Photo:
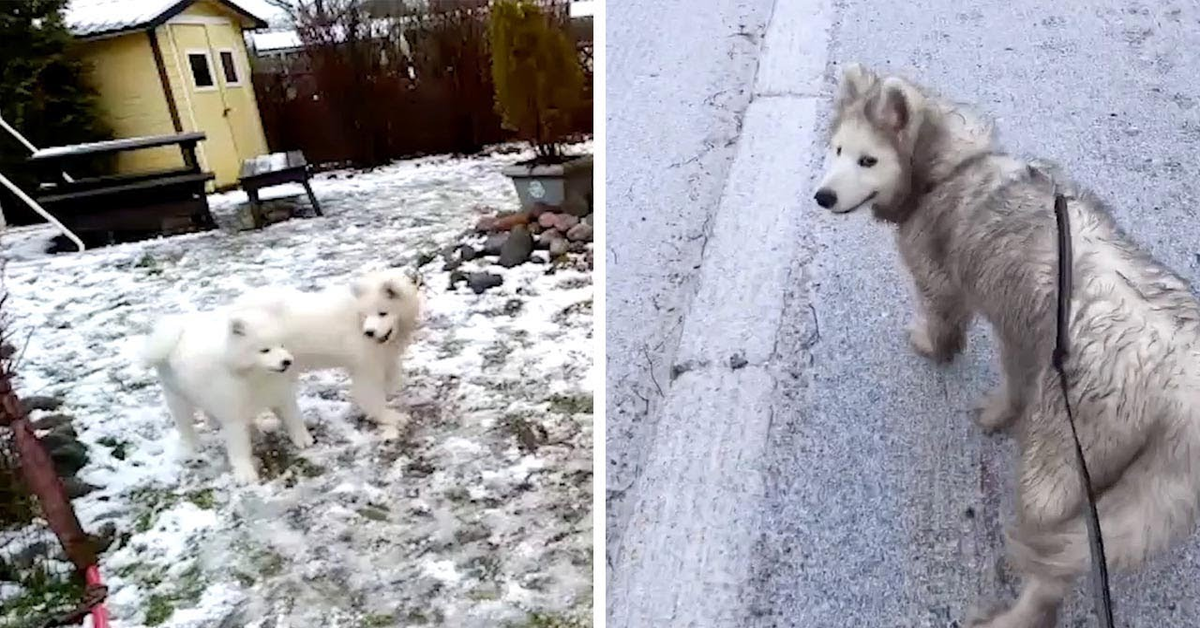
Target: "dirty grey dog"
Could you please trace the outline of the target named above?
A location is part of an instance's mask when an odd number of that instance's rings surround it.
[[[1066,369],[1080,437],[1094,485],[1109,564],[1113,569],[1132,569],[1193,530],[1200,498],[1200,307],[1186,282],[1134,246],[1097,198],[1075,186],[1048,164],[1031,164],[999,152],[991,128],[971,115],[905,80],[892,76],[881,78],[857,65],[846,68],[839,85],[830,142],[829,168],[814,198],[820,206],[840,214],[869,204],[876,218],[895,226],[899,251],[914,280],[918,312],[908,334],[917,353],[944,362],[962,351],[967,324],[976,313],[988,320],[998,341],[1004,380],[983,402],[977,421],[986,430],[1010,429],[1019,444],[1017,514],[1006,531],[1009,559],[1023,577],[1023,589],[1011,607],[973,616],[969,626],[1000,628],[1053,627],[1061,601],[1075,577],[1088,568],[1090,559],[1083,509],[1086,498],[1079,479],[1064,404],[1050,357],[1055,346],[1058,248],[1053,203],[1056,189],[1067,197],[1074,253],[1072,312]]]

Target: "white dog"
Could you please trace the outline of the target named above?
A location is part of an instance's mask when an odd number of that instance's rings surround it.
[[[421,297],[416,285],[399,268],[368,273],[357,278],[349,288],[339,286],[317,293],[285,288],[268,288],[247,294],[237,301],[239,306],[264,308],[279,317],[283,332],[282,344],[295,356],[297,371],[333,368],[347,369],[351,378],[351,396],[366,414],[380,425],[387,436],[393,436],[407,421],[405,414],[387,407],[387,395],[399,388],[401,372],[400,359],[417,327],[422,308]]]
[[[161,319],[147,339],[142,356],[145,364],[157,370],[169,410],[175,421],[187,453],[194,453],[197,440],[193,422],[197,408],[219,424],[224,435],[234,478],[243,483],[257,482],[257,474],[251,456],[251,427],[256,416],[268,407],[280,418],[294,444],[302,449],[313,443],[296,402],[294,391],[294,376],[288,372],[294,361],[292,354],[284,348],[280,326],[268,312],[250,310],[224,310],[178,315]]]

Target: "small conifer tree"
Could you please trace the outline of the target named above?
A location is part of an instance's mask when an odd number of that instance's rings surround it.
[[[102,140],[111,136],[96,114],[96,93],[86,81],[88,68],[63,20],[62,12],[69,0],[5,0],[0,3],[0,112],[4,119],[38,147],[46,147]],[[24,164],[29,151],[6,133],[0,131],[0,170],[26,191],[31,191],[36,185]],[[76,176],[98,173],[108,165],[104,162],[84,165],[90,172],[71,172]],[[23,204],[8,201],[0,198],[5,207],[24,208]]]
[[[584,78],[576,51],[564,30],[556,26],[535,2],[527,0],[502,0],[493,5],[489,30],[497,110],[505,127],[516,132],[520,139],[531,142],[537,153],[537,162],[554,163],[562,161],[561,145],[568,134],[571,116],[581,103]]]

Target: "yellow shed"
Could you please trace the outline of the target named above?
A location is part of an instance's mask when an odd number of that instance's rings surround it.
[[[71,0],[64,17],[73,34],[84,43],[83,50],[92,67],[91,81],[98,92],[101,113],[118,138],[200,131],[208,137],[199,144],[198,155],[203,168],[214,173],[216,187],[235,186],[242,161],[268,152],[253,88],[243,30],[266,27],[266,22],[230,0]],[[122,173],[179,167],[182,158],[176,146],[119,154],[117,168]]]

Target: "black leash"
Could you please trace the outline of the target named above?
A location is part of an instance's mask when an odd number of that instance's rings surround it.
[[[1057,335],[1052,362],[1057,371],[1073,439],[1079,471],[1087,496],[1087,527],[1092,558],[1095,611],[1101,628],[1113,628],[1114,624],[1107,566],[1094,493],[1079,439],[1068,395],[1067,379],[1063,366],[1067,351],[1068,324],[1070,311],[1072,264],[1072,254],[1069,222],[1066,199],[1061,193],[1055,193],[1054,206],[1057,222],[1059,251],[1058,282]]]

